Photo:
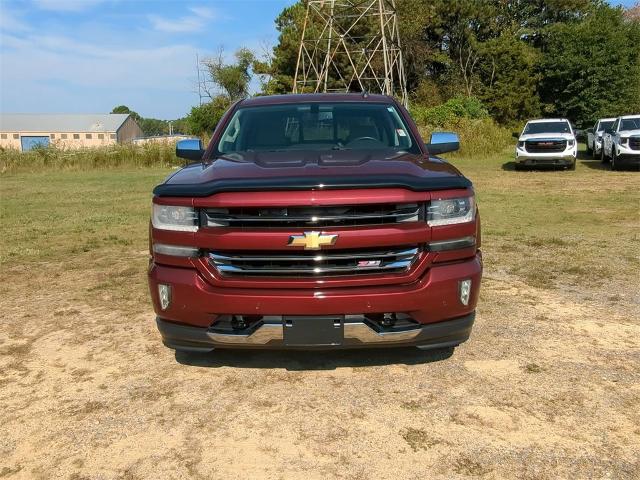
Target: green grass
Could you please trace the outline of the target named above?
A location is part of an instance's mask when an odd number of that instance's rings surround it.
[[[13,149],[6,149],[0,148],[0,174],[27,172],[36,172],[49,169],[57,171],[64,170],[92,170],[99,169],[164,167],[181,165],[185,162],[175,156],[175,149],[174,145],[148,143],[144,145],[120,144],[99,148],[73,149],[61,149],[52,147],[36,149],[23,153]]]
[[[638,282],[640,244],[639,193],[640,175],[635,172],[613,172],[599,168],[599,162],[580,161],[575,172],[563,171],[516,172],[509,168],[510,154],[506,152],[499,155],[480,157],[452,157],[452,162],[474,181],[483,225],[483,248],[488,275],[513,275],[536,287],[549,288],[587,284],[608,288],[624,282]],[[0,259],[3,269],[31,268],[44,265],[52,271],[92,268],[95,272],[94,282],[85,289],[88,294],[98,295],[119,292],[126,296],[130,288],[144,290],[144,270],[146,266],[147,232],[152,188],[171,172],[171,167],[160,168],[65,170],[45,169],[41,171],[4,174],[0,179],[2,235],[0,239]]]

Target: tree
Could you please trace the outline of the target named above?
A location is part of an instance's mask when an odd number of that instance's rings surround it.
[[[206,94],[213,100],[221,93],[215,93],[215,90],[219,91],[233,101],[245,98],[249,95],[249,87],[251,80],[251,68],[255,60],[254,54],[249,50],[245,48],[241,48],[235,52],[234,56],[237,62],[228,64],[224,63],[224,53],[221,48],[217,57],[206,59],[202,62],[209,76],[209,84],[213,87],[212,89],[206,88]]]
[[[595,6],[582,22],[573,24],[557,24],[548,30],[540,71],[542,79],[539,92],[547,112],[574,120],[579,126],[583,126],[600,117],[613,116],[640,110],[640,22],[624,19],[622,9],[600,4]]]
[[[110,112],[113,114],[130,114],[132,118],[138,122],[141,120],[141,116],[136,112],[131,110],[125,105],[120,105],[115,107],[114,107],[112,111]]]
[[[478,93],[479,97],[489,108],[490,112],[494,119],[503,124],[508,124],[519,120],[539,116],[541,108],[537,90],[540,79],[540,74],[537,70],[541,56],[539,51],[527,43],[517,39],[512,35],[506,35],[486,41],[482,46],[480,65],[478,69],[479,84]]]
[[[213,98],[211,102],[192,108],[190,113],[187,118],[187,124],[190,133],[197,135],[211,134],[222,117],[231,104],[230,100],[226,96],[220,95]]]

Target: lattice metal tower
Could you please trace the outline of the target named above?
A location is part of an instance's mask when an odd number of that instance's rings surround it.
[[[406,85],[395,4],[395,0],[308,0],[293,86],[293,93],[316,92],[349,92],[358,91],[394,95],[407,105]]]

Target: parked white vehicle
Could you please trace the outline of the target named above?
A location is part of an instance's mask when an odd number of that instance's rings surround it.
[[[577,142],[573,128],[567,119],[541,119],[528,121],[521,134],[513,134],[519,138],[515,151],[515,163],[517,170],[525,167],[546,166],[564,167],[572,170],[575,169],[577,150]]]
[[[640,165],[640,115],[629,115],[618,117],[611,128],[605,130],[602,141],[601,158],[602,162],[611,161],[611,170],[617,170],[625,166],[632,167],[637,170]]]
[[[591,155],[595,159],[600,158],[601,154],[602,137],[605,129],[612,127],[615,120],[615,118],[603,118],[596,121],[594,127],[586,130],[587,136],[586,145],[587,153]]]

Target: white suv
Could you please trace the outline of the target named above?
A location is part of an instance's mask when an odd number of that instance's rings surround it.
[[[525,167],[548,166],[562,167],[574,170],[576,165],[577,143],[573,128],[567,119],[542,119],[528,121],[521,134],[513,134],[519,138],[515,151],[515,160],[516,170]]]
[[[587,153],[592,155],[594,159],[600,158],[601,154],[602,138],[605,130],[611,128],[616,118],[602,118],[597,121],[593,128],[586,129],[587,136],[586,145]]]
[[[619,116],[615,121],[612,127],[605,130],[602,141],[601,158],[603,162],[611,160],[611,170],[617,170],[624,166],[628,166],[637,169],[640,167],[640,115]]]

